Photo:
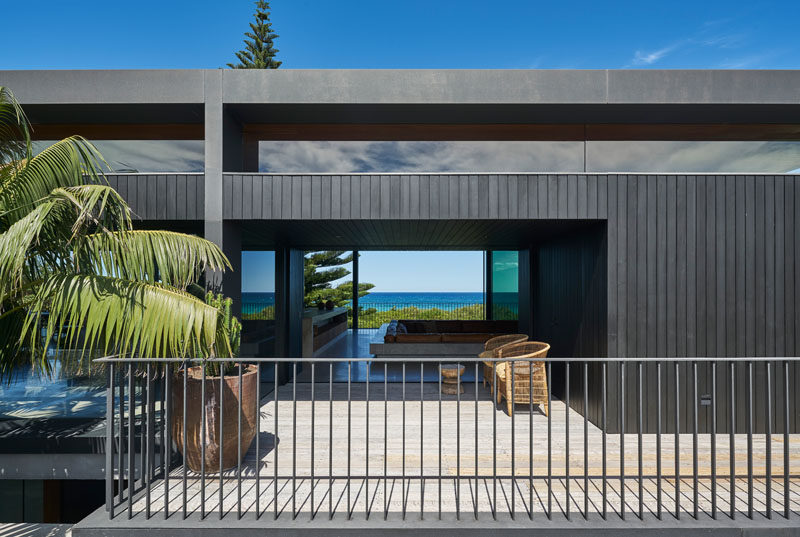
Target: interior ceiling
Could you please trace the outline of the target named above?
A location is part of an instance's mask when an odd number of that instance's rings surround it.
[[[603,221],[592,220],[371,220],[265,220],[261,221],[242,221],[242,248],[248,250],[271,249],[279,245],[309,250],[328,249],[401,250],[520,249],[553,237],[591,226],[603,225]]]

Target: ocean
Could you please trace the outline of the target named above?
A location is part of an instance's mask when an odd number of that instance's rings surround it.
[[[388,309],[393,306],[415,306],[423,308],[430,308],[435,307],[445,310],[452,310],[468,305],[484,303],[484,294],[480,292],[371,292],[367,296],[359,298],[359,305],[366,308],[374,308],[380,310]],[[274,293],[252,293],[242,292],[243,312],[255,311],[274,304]],[[498,293],[495,297],[495,303],[501,303],[512,304],[516,303],[516,293]]]

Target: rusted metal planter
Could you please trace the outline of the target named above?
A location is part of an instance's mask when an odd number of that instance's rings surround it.
[[[222,408],[220,412],[220,377],[205,376],[205,401],[202,400],[202,370],[199,365],[188,369],[186,404],[186,417],[183,408],[184,372],[177,372],[172,381],[172,436],[180,453],[184,453],[183,425],[186,420],[186,443],[185,450],[187,465],[190,470],[200,472],[204,444],[205,473],[220,473],[220,413],[222,414],[222,470],[236,467],[238,462],[239,379],[238,374],[225,376],[222,386]],[[256,365],[243,366],[241,397],[241,457],[245,456],[256,434],[258,372]],[[202,416],[205,408],[205,436],[202,430]]]

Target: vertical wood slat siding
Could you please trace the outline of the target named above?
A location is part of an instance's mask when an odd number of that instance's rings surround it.
[[[203,204],[204,176],[197,174],[110,174],[106,175],[108,182],[127,202],[136,216],[145,220],[189,220],[202,219],[204,212]]]
[[[795,186],[799,176],[687,175],[401,175],[283,176],[227,174],[225,218],[319,218],[412,220],[467,219],[607,218],[609,266],[608,301],[608,354],[624,356],[689,356],[798,355],[800,339],[794,336],[800,326],[795,304],[800,296],[800,276],[795,269],[800,252],[796,245],[800,224],[794,212],[800,193]],[[141,217],[156,218],[165,210],[168,218],[191,218],[194,194],[203,177],[172,175],[129,181],[124,194]],[[188,206],[150,206],[145,183],[168,180],[167,197],[174,191]],[[253,199],[263,192],[261,204]]]

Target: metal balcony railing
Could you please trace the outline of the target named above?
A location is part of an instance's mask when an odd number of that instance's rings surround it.
[[[397,359],[319,359],[271,358],[205,361],[234,368],[231,377],[210,377],[200,360],[108,358],[96,360],[107,366],[106,507],[111,519],[119,516],[277,519],[281,517],[347,518],[454,516],[459,519],[611,518],[716,517],[793,516],[800,484],[791,467],[800,463],[800,440],[796,436],[795,375],[796,358],[662,359],[613,358],[549,359],[542,363],[526,359],[430,358],[398,363]],[[225,453],[225,442],[236,443],[234,464],[210,463],[209,452]],[[254,369],[262,381],[256,383],[255,403],[243,393],[243,376]],[[439,368],[456,361],[463,366],[463,373],[443,382]],[[188,396],[190,382],[200,382],[201,397]],[[511,414],[503,398],[516,393]],[[539,373],[548,385],[544,393],[535,378]],[[199,460],[200,469],[190,469],[192,456]],[[223,405],[235,399],[233,415]],[[251,446],[246,435],[256,430]],[[201,452],[187,453],[191,444]]]
[[[383,323],[396,319],[433,320],[486,320],[486,306],[481,302],[455,302],[447,301],[433,302],[429,301],[421,302],[411,301],[409,302],[393,302],[361,303],[359,314],[359,328],[379,328]],[[275,316],[275,309],[274,302],[264,299],[247,298],[242,301],[242,318],[248,320],[273,320]],[[493,319],[500,320],[512,320],[518,318],[518,303],[493,303]],[[349,318],[352,325],[352,309],[347,305]]]

